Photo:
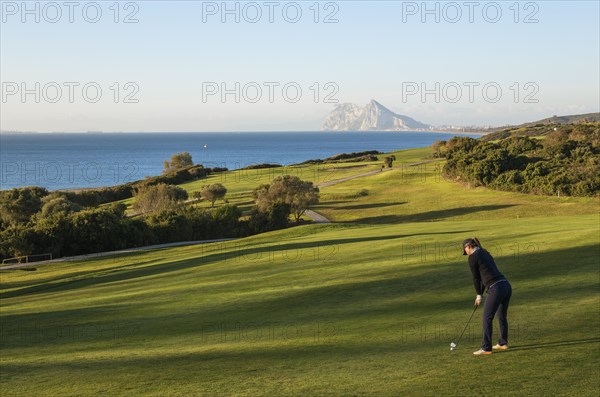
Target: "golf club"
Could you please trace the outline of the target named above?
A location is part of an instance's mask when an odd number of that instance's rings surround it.
[[[478,307],[478,305],[475,305],[475,307],[469,318],[469,319],[459,338],[457,343],[452,342],[450,345],[451,349],[451,351],[454,351],[457,346],[458,342],[462,339],[462,337],[468,326],[474,314]]]

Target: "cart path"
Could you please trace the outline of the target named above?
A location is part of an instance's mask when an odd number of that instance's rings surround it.
[[[315,223],[331,223],[331,221],[324,216],[312,210],[305,210],[305,215],[309,217]]]
[[[441,159],[430,160],[422,161],[414,163],[400,165],[395,167],[372,171],[365,173],[350,176],[336,180],[328,182],[317,184],[317,187],[325,187],[330,186],[347,181],[363,177],[370,176],[393,170],[398,170],[403,168],[416,166],[429,163],[441,161]]]
[[[89,259],[98,258],[115,255],[158,249],[182,246],[195,245],[236,240],[235,238],[228,238],[226,239],[219,239],[195,241],[178,242],[163,244],[145,246],[126,249],[81,255],[76,256],[64,257],[50,260],[26,263],[13,264],[0,266],[0,270],[11,270],[29,267],[35,267],[40,265]]]
[[[194,245],[235,240],[235,238],[223,239],[195,241],[179,242],[164,244],[146,246],[128,249],[75,256],[61,258],[45,261],[34,262],[30,263],[6,265],[0,266],[0,270],[12,270],[53,263],[65,262],[85,259],[96,258],[127,253],[180,246]],[[441,160],[428,160],[385,169],[372,171],[343,178],[328,182],[317,184],[317,187],[325,187],[330,186],[355,179],[375,175],[384,172],[401,169],[405,167],[412,167]],[[309,217],[313,222],[321,224],[324,223],[331,223],[331,221],[324,216],[312,210],[306,210],[305,215]]]
[[[325,182],[315,185],[320,188],[334,185],[351,180],[355,179],[374,175],[393,170],[397,170],[408,167],[412,167],[433,162],[441,161],[441,159],[436,159],[432,160],[428,160],[407,164],[402,165],[390,168],[380,169],[360,174],[350,176],[329,182]],[[304,213],[316,223],[331,223],[331,221],[322,215],[312,210],[308,210]]]

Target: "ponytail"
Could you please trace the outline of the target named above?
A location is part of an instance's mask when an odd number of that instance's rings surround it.
[[[464,240],[463,239],[462,246],[462,253],[463,255],[467,255],[466,251],[466,247],[476,248],[480,248],[483,249],[479,240],[475,237],[471,237]]]

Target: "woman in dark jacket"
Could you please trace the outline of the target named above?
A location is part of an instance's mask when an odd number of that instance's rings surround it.
[[[482,319],[483,333],[483,337],[481,349],[473,353],[476,355],[485,355],[492,354],[492,350],[508,350],[508,327],[507,312],[512,292],[512,288],[510,284],[498,269],[493,258],[487,250],[483,249],[477,238],[471,238],[463,240],[463,255],[468,255],[468,263],[473,277],[473,281],[477,296],[474,304],[478,306],[481,304],[483,292],[487,287],[487,296],[485,301]],[[500,336],[499,343],[492,347],[491,343],[493,327],[493,320],[497,312],[500,330]]]

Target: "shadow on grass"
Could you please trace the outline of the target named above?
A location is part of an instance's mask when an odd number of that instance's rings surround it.
[[[199,289],[190,296],[176,294],[175,299],[181,300],[182,308],[144,316],[135,324],[135,337],[148,339],[166,336],[194,336],[202,332],[202,327],[208,327],[218,334],[220,325],[228,324],[236,329],[238,324],[254,329],[258,323],[294,324],[302,327],[308,324],[326,323],[336,327],[336,333],[353,333],[352,328],[340,329],[338,324],[357,324],[359,332],[365,332],[365,338],[372,332],[361,328],[360,324],[378,324],[377,319],[394,319],[381,326],[396,328],[400,325],[415,325],[414,332],[421,332],[419,326],[435,327],[440,323],[437,316],[470,303],[469,271],[457,272],[456,262],[443,262],[434,265],[400,270],[401,265],[370,279],[348,277],[340,283],[332,284],[312,279],[311,284],[299,290],[289,289],[276,294],[266,294],[257,299],[252,298],[227,301],[216,304],[193,304],[191,308],[184,307],[186,302],[204,294],[205,290]],[[123,314],[147,310],[146,303],[140,301],[123,305],[82,307],[70,310],[2,315],[2,340],[9,345],[20,346],[34,345],[36,341],[21,337],[22,330],[37,329],[38,324],[73,324],[95,329],[113,329]],[[538,291],[526,292],[530,286],[544,280],[540,273],[540,266],[550,273],[544,276],[552,280],[554,270],[595,272],[594,268],[586,264],[573,264],[574,268],[564,270],[562,258],[572,258],[572,248],[523,256],[539,256],[539,264],[524,267],[520,276],[509,274],[515,293],[513,301],[521,305],[543,303],[552,295],[552,299],[573,302],[589,293],[588,285],[577,281],[566,282],[543,295]],[[64,290],[84,287],[132,277],[140,277],[172,271],[174,263],[132,270],[124,274],[114,274],[63,286]],[[573,340],[515,345],[506,352],[514,351],[596,343],[600,342],[600,337]],[[449,298],[443,293],[464,286],[465,299],[459,295]],[[234,268],[230,276],[241,283],[240,288],[246,291],[251,280],[242,281]],[[578,248],[580,255],[586,256],[597,249],[595,244]],[[199,266],[196,260],[174,262],[180,268]],[[115,337],[110,333],[97,335],[97,340],[107,340]],[[71,344],[71,339],[63,337],[52,343]],[[581,319],[587,316],[586,312],[573,312],[574,318]],[[549,308],[547,321],[555,320]],[[596,282],[592,278],[588,283],[592,285]],[[195,282],[190,278],[190,288]],[[420,334],[409,335],[418,338]],[[220,291],[208,291],[214,294]]]
[[[505,205],[491,205],[464,207],[450,209],[431,211],[416,214],[404,215],[386,215],[361,218],[347,222],[350,223],[380,224],[393,223],[419,222],[434,221],[454,217],[475,214],[479,212],[499,210],[516,206],[511,204],[507,204]]]
[[[540,349],[554,348],[568,346],[586,344],[600,343],[600,338],[592,338],[588,339],[584,339],[564,341],[548,342],[540,343],[525,345],[518,345],[510,346],[510,350],[503,351],[500,353],[507,353],[517,351],[527,350]]]
[[[77,283],[79,287],[96,284],[95,280],[116,273],[122,272],[133,267],[145,266],[165,258],[156,258],[148,261],[126,264],[122,266],[108,268],[108,269],[90,272],[81,272],[60,277],[56,277],[42,281],[37,284],[11,291],[5,292],[0,292],[0,299],[9,298],[18,296],[29,295],[63,287],[70,286]],[[5,288],[10,288],[14,286],[6,285]]]
[[[314,207],[317,208],[321,207],[321,208],[332,205],[339,204],[344,204],[352,202],[352,200],[322,200]]]
[[[442,232],[403,234],[365,237],[327,240],[314,242],[283,244],[274,243],[246,249],[243,244],[236,241],[214,246],[206,245],[198,246],[198,256],[183,260],[148,266],[146,262],[125,265],[108,270],[89,273],[84,277],[78,277],[74,280],[72,275],[65,277],[65,281],[57,281],[50,283],[43,283],[11,291],[0,293],[0,299],[12,298],[44,292],[50,289],[63,291],[114,282],[118,282],[141,277],[153,276],[211,264],[218,261],[231,260],[240,260],[240,258],[259,263],[261,259],[268,258],[275,251],[285,251],[290,252],[304,250],[321,250],[322,259],[336,255],[339,251],[339,245],[390,240],[419,236],[464,233],[469,231],[444,231]],[[157,262],[159,259],[153,259],[147,263]],[[163,248],[158,250],[169,250],[174,248]],[[211,250],[208,254],[204,255],[205,250]],[[211,251],[221,251],[216,253]]]
[[[46,264],[39,268],[35,267],[35,262],[31,262],[31,267],[27,267],[7,270],[0,270],[0,290],[31,286],[31,280],[27,279],[21,279],[17,281],[5,282],[1,277],[2,274],[9,274],[14,272],[25,271],[50,270],[49,266],[54,270],[61,266],[69,265],[70,261],[62,261],[52,264]],[[107,263],[119,261],[123,261],[128,258],[135,259],[146,254],[149,251],[137,250],[136,251],[122,252],[104,256],[95,256],[99,254],[92,254],[87,258],[80,260],[80,263],[85,264],[96,261],[100,261],[99,267],[103,266]],[[63,275],[55,277],[49,275],[46,279],[37,279],[37,283],[50,283],[54,281],[65,279],[67,276]],[[90,274],[91,270],[79,269],[74,269],[74,271],[68,276],[72,278],[79,275]],[[144,262],[132,263],[134,262],[116,267],[106,267],[106,272],[110,269],[114,269],[149,263],[151,262]],[[167,259],[165,258],[153,258],[152,262]],[[2,297],[2,293],[0,293],[0,298]]]
[[[376,203],[357,205],[353,205],[337,207],[333,208],[336,210],[359,210],[363,209],[380,208],[400,205],[408,203],[406,202],[395,202],[393,203]]]

